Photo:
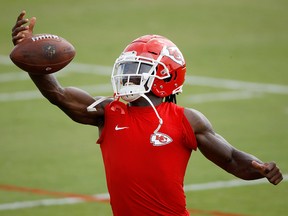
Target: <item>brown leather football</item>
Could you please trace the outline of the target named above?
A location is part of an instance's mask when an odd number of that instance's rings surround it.
[[[30,73],[35,74],[48,74],[56,72],[60,70],[70,63],[73,59],[76,53],[75,49],[72,44],[63,38],[56,35],[48,34],[37,34],[25,39],[15,46],[10,54],[10,58],[13,62],[16,65],[23,70]]]

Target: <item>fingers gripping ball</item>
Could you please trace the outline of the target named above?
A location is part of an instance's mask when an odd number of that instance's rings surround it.
[[[48,34],[38,34],[24,40],[15,46],[10,54],[10,58],[13,62],[16,65],[23,70],[30,73],[35,74],[48,74],[56,72],[60,70],[69,64],[73,59],[76,53],[75,49],[72,44],[63,38],[56,35]]]

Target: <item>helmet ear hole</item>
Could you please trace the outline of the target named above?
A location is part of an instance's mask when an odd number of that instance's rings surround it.
[[[170,73],[170,77],[167,78],[163,80],[166,84],[167,83],[171,81],[173,78],[174,82],[177,78],[177,71],[173,72],[175,73]]]
[[[178,75],[176,70],[175,72],[174,75],[175,73],[174,80],[176,80]]]
[[[171,81],[172,80],[172,76],[170,74],[170,77],[164,79],[163,81],[166,83]]]

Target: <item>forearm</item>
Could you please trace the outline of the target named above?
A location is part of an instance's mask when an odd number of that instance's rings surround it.
[[[257,161],[263,163],[259,159],[251,155],[244,152],[238,150],[228,143],[223,137],[218,134],[210,132],[208,132],[201,134],[197,135],[198,147],[203,154],[211,161],[223,169],[232,174],[242,179],[248,180],[257,179],[264,177],[260,172],[251,165],[252,161]]]
[[[252,161],[256,161],[260,163],[264,163],[263,162],[254,156],[236,149],[233,149],[231,156],[231,160],[228,162],[226,167],[225,168],[226,171],[242,179],[246,180],[250,180],[257,179],[265,177],[256,169],[252,165]]]
[[[57,102],[58,101],[62,99],[58,98],[63,94],[63,89],[53,74],[41,75],[37,75],[29,74],[30,77],[36,86],[45,98],[47,98],[51,103],[56,104]]]

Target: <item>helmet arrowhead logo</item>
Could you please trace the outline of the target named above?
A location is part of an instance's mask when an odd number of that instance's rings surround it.
[[[184,58],[180,50],[175,46],[171,46],[169,47],[165,47],[166,49],[164,51],[164,55],[170,58],[175,62],[181,65],[184,65],[185,61],[184,62]]]

